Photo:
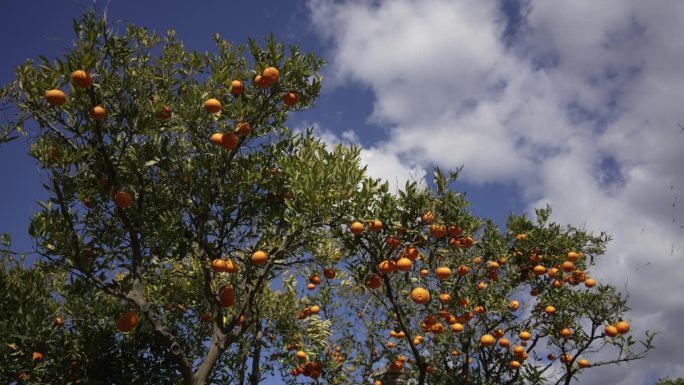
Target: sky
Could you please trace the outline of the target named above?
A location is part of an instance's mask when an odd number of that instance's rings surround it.
[[[467,193],[476,215],[503,223],[508,213],[530,213],[548,203],[553,207],[552,220],[610,233],[613,240],[591,275],[628,293],[633,334],[657,329],[656,348],[646,359],[619,366],[592,369],[580,378],[583,384],[643,385],[663,376],[684,377],[684,348],[679,327],[684,316],[684,201],[684,3],[680,0],[479,0],[341,0],[201,1],[114,1],[109,4],[109,20],[127,20],[162,32],[172,27],[188,49],[211,50],[213,32],[238,43],[273,32],[282,40],[320,54],[327,60],[322,94],[314,109],[295,115],[288,124],[297,129],[312,127],[327,141],[360,144],[369,173],[402,186],[406,180],[429,176],[435,165],[449,170],[464,165],[462,178],[454,187]],[[4,48],[0,60],[0,83],[11,81],[13,66],[40,53],[53,58],[72,37],[71,22],[89,3],[55,0],[26,2],[0,1],[0,28]],[[18,247],[28,249],[27,222],[42,195],[36,168],[19,140],[0,149],[0,180],[6,181],[0,189],[0,232],[12,232]]]

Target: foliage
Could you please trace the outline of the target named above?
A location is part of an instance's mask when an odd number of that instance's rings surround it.
[[[233,46],[215,35],[216,52],[187,52],[172,30],[164,36],[131,25],[121,32],[93,12],[74,22],[77,39],[64,57],[17,66],[15,81],[2,89],[2,100],[16,108],[16,115],[1,127],[10,134],[21,121],[49,195],[29,225],[41,261],[29,270],[5,261],[3,288],[3,314],[17,314],[19,321],[4,320],[3,340],[16,341],[17,349],[2,356],[4,375],[12,378],[24,373],[34,382],[77,381],[112,383],[254,384],[279,371],[289,384],[300,382],[304,374],[316,383],[363,384],[382,365],[406,373],[419,383],[541,383],[550,377],[567,384],[583,370],[576,360],[609,346],[618,353],[614,360],[590,363],[594,366],[640,359],[652,346],[652,335],[646,334],[642,350],[632,350],[635,340],[626,333],[607,339],[603,328],[626,317],[626,301],[612,286],[587,284],[589,269],[604,251],[608,236],[550,222],[550,208],[538,210],[536,219],[511,215],[505,231],[469,213],[465,196],[449,188],[459,173],[446,175],[437,169],[429,187],[413,182],[394,195],[386,182],[366,177],[358,147],[327,146],[310,132],[293,132],[285,124],[290,113],[311,106],[319,92],[321,59],[267,37],[264,45]],[[410,296],[417,286],[431,293],[431,300],[416,305]],[[499,345],[506,335],[512,346],[488,347],[480,338],[492,334]],[[42,362],[27,360],[28,350],[45,351]],[[66,90],[66,100],[48,98],[46,90]],[[548,354],[575,356],[564,363],[543,358]],[[50,324],[61,313],[70,327],[56,328]],[[435,276],[439,267],[453,271],[449,278]],[[529,342],[517,340],[523,330],[532,333]],[[74,373],[63,369],[74,361],[79,363]],[[365,287],[376,276],[380,288]],[[404,270],[389,269],[396,261],[404,264]],[[568,327],[573,333],[561,338],[559,330]],[[550,303],[557,309],[553,315],[543,311]],[[513,298],[524,304],[511,312]],[[141,323],[125,323],[137,315]],[[544,274],[533,273],[542,265]]]

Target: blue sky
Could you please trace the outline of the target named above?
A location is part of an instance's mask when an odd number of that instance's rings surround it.
[[[282,40],[322,54],[327,59],[323,92],[315,108],[292,117],[290,126],[301,129],[312,126],[329,142],[355,143],[363,147],[363,158],[372,174],[402,184],[406,178],[427,176],[434,165],[450,170],[464,164],[463,177],[455,187],[468,192],[475,214],[503,222],[508,212],[528,212],[548,202],[554,207],[554,220],[609,232],[614,237],[607,254],[596,268],[595,276],[630,292],[634,330],[661,329],[654,354],[625,368],[601,368],[582,378],[582,383],[644,384],[661,375],[684,376],[684,349],[678,343],[678,325],[684,314],[684,293],[679,282],[684,273],[684,215],[679,203],[684,187],[684,132],[677,124],[684,124],[684,41],[684,4],[680,1],[594,0],[487,0],[472,2],[464,0],[294,1],[204,1],[199,6],[194,1],[111,2],[109,20],[127,20],[162,32],[173,27],[189,49],[211,50],[213,32],[238,43],[273,32]],[[6,46],[0,59],[0,82],[11,81],[13,66],[40,53],[52,58],[61,52],[61,42],[72,40],[71,21],[84,8],[74,1],[6,2],[0,3],[0,29]],[[0,180],[11,181],[2,185],[0,232],[11,232],[21,250],[29,247],[25,228],[41,194],[35,166],[19,141],[0,149]]]

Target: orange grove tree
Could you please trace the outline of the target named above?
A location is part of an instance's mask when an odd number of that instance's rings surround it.
[[[388,183],[366,177],[358,147],[327,146],[310,132],[295,133],[285,125],[289,114],[312,105],[320,89],[321,59],[267,37],[264,45],[233,46],[215,35],[215,52],[187,52],[172,30],[163,36],[129,24],[122,32],[92,12],[73,23],[77,38],[62,58],[26,62],[16,68],[16,80],[1,89],[0,97],[15,113],[1,128],[3,142],[15,131],[26,135],[49,197],[29,225],[39,259],[34,272],[50,273],[51,288],[33,301],[52,304],[49,312],[32,315],[31,319],[59,317],[70,326],[70,334],[49,332],[52,322],[41,324],[40,359],[28,361],[25,354],[38,344],[26,328],[14,328],[5,336],[15,351],[3,353],[4,375],[23,382],[144,382],[153,379],[158,383],[209,384],[256,384],[279,369],[287,383],[309,382],[357,384],[367,382],[383,365],[391,373],[412,378],[419,384],[540,383],[550,379],[567,384],[585,368],[636,359],[652,348],[652,335],[646,334],[641,351],[633,351],[625,300],[610,286],[598,284],[587,275],[595,257],[603,253],[607,237],[549,222],[550,209],[538,210],[536,222],[523,216],[510,218],[505,232],[469,213],[464,196],[448,188],[458,173],[446,176],[438,169],[429,188],[411,182],[399,193],[389,193]],[[104,336],[96,345],[113,353],[119,372],[97,370],[91,353],[60,354],[63,345],[81,349],[94,322]],[[51,369],[76,361],[70,356],[80,356],[81,368],[66,373]],[[590,362],[591,355],[608,346],[616,357]]]

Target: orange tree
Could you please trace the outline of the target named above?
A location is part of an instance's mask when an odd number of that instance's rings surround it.
[[[568,384],[587,368],[640,359],[652,348],[653,333],[646,332],[638,348],[626,320],[626,301],[612,286],[599,284],[588,275],[596,257],[603,253],[608,237],[604,234],[595,235],[583,229],[549,222],[550,208],[536,210],[536,221],[523,216],[510,216],[506,231],[501,231],[490,221],[483,221],[469,214],[464,196],[447,187],[457,178],[457,172],[447,176],[437,169],[433,187],[422,189],[412,183],[397,194],[379,194],[357,221],[338,231],[345,267],[354,275],[357,286],[365,285],[366,290],[348,298],[354,309],[364,308],[356,315],[364,321],[356,330],[347,330],[346,348],[358,358],[352,364],[339,369],[353,383],[368,381],[368,370],[356,370],[384,362],[388,371],[414,378],[418,384],[510,384],[554,382]]]
[[[119,32],[92,12],[73,23],[77,38],[62,58],[24,63],[16,68],[16,80],[2,89],[3,101],[16,109],[16,116],[2,128],[4,133],[17,129],[26,135],[31,146],[30,155],[38,160],[48,197],[29,227],[45,269],[63,273],[85,291],[106,294],[109,299],[101,317],[126,341],[145,335],[145,356],[165,364],[168,383],[200,384],[245,381],[244,373],[252,356],[250,383],[258,383],[269,366],[261,365],[264,347],[295,337],[286,318],[292,317],[284,302],[299,306],[294,294],[277,286],[286,284],[282,274],[314,262],[316,251],[373,191],[359,187],[368,183],[359,164],[359,149],[339,147],[329,150],[309,133],[295,134],[284,125],[289,113],[311,106],[319,91],[320,58],[268,38],[263,47],[252,41],[246,47],[234,46],[215,36],[216,52],[187,52],[171,30],[164,37],[132,25]],[[321,319],[310,331],[325,333],[328,326]],[[139,368],[137,382],[146,382],[148,368]],[[261,344],[265,332],[271,338]]]

